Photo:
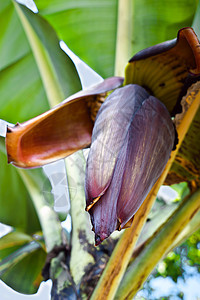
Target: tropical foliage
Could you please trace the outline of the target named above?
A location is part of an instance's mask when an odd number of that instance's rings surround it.
[[[160,260],[199,228],[200,185],[200,133],[200,65],[199,42],[192,28],[179,29],[192,25],[198,35],[200,26],[198,1],[192,0],[171,1],[127,0],[86,0],[75,1],[67,0],[53,1],[35,0],[39,13],[34,13],[23,5],[13,0],[0,0],[1,27],[0,32],[0,118],[17,125],[7,127],[6,146],[4,137],[0,137],[0,222],[12,226],[12,231],[0,239],[0,278],[18,292],[31,294],[36,292],[42,280],[53,279],[52,299],[132,299]],[[128,148],[118,153],[120,158],[126,152],[126,161],[136,160],[141,153],[145,158],[153,156],[152,173],[148,163],[140,171],[138,187],[143,191],[142,180],[147,177],[150,181],[137,205],[125,219],[122,227],[132,222],[131,228],[113,234],[96,248],[89,215],[85,210],[85,193],[84,188],[85,172],[96,171],[87,177],[87,187],[95,176],[103,181],[90,187],[91,199],[86,209],[91,213],[94,230],[100,226],[101,242],[106,236],[99,221],[99,214],[94,211],[111,180],[116,185],[121,180],[119,172],[116,176],[109,173],[118,159],[112,157],[115,140],[108,139],[109,149],[93,142],[104,130],[103,124],[109,123],[112,117],[105,113],[109,99],[128,99],[126,91],[133,93],[139,102],[138,97],[129,84],[139,84],[138,93],[146,99],[141,101],[139,109],[131,108],[126,111],[127,115],[131,112],[134,116],[128,124],[137,128],[137,118],[141,117],[149,138],[154,115],[145,114],[143,110],[146,102],[157,113],[154,131],[159,133],[159,141],[165,142],[160,149],[155,141],[156,137],[142,140],[140,130],[134,145],[125,137],[118,142],[122,149]],[[42,193],[42,185],[47,182],[42,168],[27,170],[21,169],[7,163],[7,159],[15,165],[22,168],[37,167],[69,155],[65,162],[69,187],[76,186],[76,193],[69,189],[71,204],[70,212],[72,231],[68,232],[62,228],[61,217],[51,207],[52,198],[47,201]],[[74,62],[60,47],[59,40],[66,42],[70,49],[106,80],[97,85],[81,92],[81,81]],[[161,184],[176,184],[187,180],[189,188],[180,202],[160,205],[154,201]],[[110,222],[107,207],[105,213],[108,237],[115,228],[121,229],[122,221],[117,214],[119,223],[115,219],[115,225]],[[81,149],[90,146],[92,137],[92,147],[89,156],[94,165],[88,165]],[[123,189],[131,192],[127,183],[132,174],[129,166],[118,170],[126,170]],[[171,139],[178,135],[176,143],[166,140],[163,123],[170,129]],[[178,39],[136,54],[140,50],[177,37],[179,30]],[[158,149],[167,154],[161,157],[155,153]],[[130,150],[138,145],[138,156]],[[95,166],[95,155],[101,158]],[[192,250],[192,240],[186,244]],[[117,122],[124,126],[122,118]],[[145,177],[145,168],[150,175]],[[101,112],[95,117],[100,106]],[[148,96],[153,101],[145,101]],[[141,152],[143,143],[146,149]],[[174,252],[176,262],[178,253]],[[96,135],[92,135],[93,126]],[[92,189],[95,185],[95,196]]]

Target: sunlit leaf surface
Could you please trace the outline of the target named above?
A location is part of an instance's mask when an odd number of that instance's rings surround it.
[[[116,38],[118,19],[118,0],[81,0],[77,1],[69,0],[60,0],[55,2],[54,0],[36,0],[35,2],[41,14],[45,16],[58,33],[60,38],[64,40],[70,48],[72,50],[91,67],[103,77],[113,76],[114,72],[115,52],[117,42]],[[178,30],[183,27],[191,26],[197,5],[197,1],[189,0],[191,1],[183,0],[180,1],[166,0],[159,1],[155,0],[132,0],[132,12],[130,12],[132,19],[132,48],[132,55],[144,48],[175,37]]]
[[[41,271],[43,267],[45,262],[46,254],[40,243],[36,241],[30,236],[17,232],[13,231],[0,239],[0,278],[8,285],[16,291],[27,294],[31,294],[37,291],[38,287],[42,280]]]

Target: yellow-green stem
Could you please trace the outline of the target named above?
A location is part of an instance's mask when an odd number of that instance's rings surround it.
[[[199,229],[200,229],[200,210],[185,227],[180,233],[171,245],[168,251],[170,251],[181,244],[188,238],[196,231]]]
[[[132,46],[132,41],[133,31],[132,33],[133,27],[132,21],[133,19],[133,0],[118,0],[118,14],[117,31],[116,44],[115,65],[115,75],[118,76],[124,76],[124,70],[127,64],[129,59],[131,58]]]
[[[30,196],[31,197],[39,218],[42,229],[44,235],[45,243],[47,250],[47,252],[49,252],[57,245],[61,245],[62,243],[62,237],[61,239],[62,233],[62,228],[59,220],[58,219],[56,214],[50,206],[45,201],[44,197],[35,183],[28,173],[28,172],[22,169],[18,169],[19,173],[21,176],[29,192]]]
[[[131,300],[136,293],[140,288],[151,272],[156,265],[170,247],[182,230],[190,221],[200,208],[200,189],[190,197],[186,199],[180,205],[174,213],[172,217],[157,231],[151,239],[149,243],[146,243],[143,250],[137,255],[135,259],[129,268],[118,290],[118,292],[115,296],[115,300]]]
[[[192,219],[185,227],[180,233],[174,241],[170,246],[165,254],[165,255],[172,250],[180,245],[195,232],[200,229],[200,211],[198,211],[198,212]],[[133,260],[137,255],[145,246],[151,239],[152,238],[150,234],[148,237],[144,239],[144,241],[139,244],[134,250],[131,260],[129,261],[129,265],[131,264]],[[179,205],[175,207],[177,208],[171,213],[171,215],[162,222],[160,224],[153,232],[152,235],[154,235],[156,231],[158,231],[159,228],[165,224],[167,220],[171,218],[174,213],[174,211],[180,206],[180,202]],[[162,219],[162,215],[161,213],[161,217]],[[143,231],[140,236],[141,237]]]
[[[93,246],[94,240],[94,235],[91,230],[91,226],[89,218],[89,214],[85,210],[85,193],[84,189],[85,167],[85,159],[81,150],[76,153],[65,159],[65,164],[66,166],[70,197],[71,201],[71,207],[72,229],[72,245],[70,261],[70,270],[73,277],[74,281],[78,286],[82,278],[85,273],[85,270],[90,263],[94,264],[94,259],[92,255],[88,252],[89,248]]]

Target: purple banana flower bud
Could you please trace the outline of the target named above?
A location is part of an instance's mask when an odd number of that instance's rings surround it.
[[[123,83],[123,78],[119,77],[111,77],[98,84],[93,86],[87,90],[83,90],[69,97],[64,101],[50,110],[34,118],[23,123],[18,123],[13,127],[7,127],[6,144],[8,162],[18,167],[25,168],[32,168],[39,167],[62,158],[66,157],[71,154],[90,145],[93,125],[95,117],[96,111],[103,100],[100,97],[104,98],[104,94],[109,91],[115,89]]]
[[[87,162],[86,175],[86,210],[89,211],[95,234],[96,245],[100,244],[107,237],[115,230],[124,228],[131,224],[131,220],[141,205],[147,195],[161,174],[170,156],[171,151],[174,145],[175,133],[174,127],[167,109],[159,100],[154,97],[149,95],[145,89],[137,85],[130,84],[115,91],[109,96],[101,107],[97,115],[92,135],[92,143]]]

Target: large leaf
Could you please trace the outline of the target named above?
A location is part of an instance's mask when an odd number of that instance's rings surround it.
[[[1,80],[0,95],[0,117],[14,123],[18,121],[21,122],[40,113],[49,108],[45,92],[47,92],[48,100],[54,104],[80,89],[80,80],[74,65],[65,53],[59,48],[59,41],[55,33],[49,24],[39,16],[33,13],[21,5],[15,4],[17,14],[11,1],[5,0],[2,10],[1,19],[3,25],[3,29],[0,33],[0,40],[2,44],[0,55],[1,66],[0,73]],[[55,213],[50,213],[49,204],[45,202],[40,192],[44,183],[46,188],[46,178],[41,170],[32,170],[27,173],[21,172],[11,166],[8,166],[3,143],[1,139],[0,160],[1,158],[0,180],[0,200],[1,206],[0,221],[13,226],[24,232],[32,233],[41,228],[32,201],[33,199],[42,224],[42,228],[50,237],[52,244],[45,239],[47,250],[57,242],[59,243],[61,239],[59,226],[54,226],[56,221],[60,225]],[[1,279],[10,286],[16,290],[23,293],[35,293],[42,279],[41,274],[41,270],[44,264],[46,255],[44,251],[38,243],[32,241],[18,247],[22,240],[17,238],[18,241],[12,241],[11,246],[5,247],[5,237],[0,240],[4,247],[1,254],[4,258],[1,262]],[[41,211],[41,203],[46,206],[45,217]],[[7,23],[7,17],[10,11],[11,21]],[[29,46],[24,30],[28,35],[31,48]],[[51,236],[51,232],[55,232],[55,238]],[[8,50],[17,48],[16,52]],[[18,14],[22,23],[24,28],[19,21]],[[31,183],[33,190],[33,194],[31,194]],[[47,226],[48,222],[54,225]],[[13,40],[13,32],[15,32],[15,37]]]
[[[41,243],[36,241],[30,236],[24,234],[20,232],[15,232],[15,231],[6,235],[0,239],[0,277],[4,282],[17,291],[23,293],[30,294],[36,292],[42,280],[41,272],[45,262],[46,254]]]
[[[19,228],[25,232],[32,233],[41,229],[39,221],[34,207],[30,196],[26,187],[19,174],[17,169],[12,166],[7,164],[7,160],[3,143],[3,138],[0,138],[0,166],[1,164],[0,173],[0,222],[14,227]],[[31,177],[32,176],[40,189],[41,189],[43,183],[47,184],[45,175],[43,173],[42,169],[28,171]]]
[[[117,0],[105,0],[101,1],[97,0],[78,1],[68,0],[66,1],[41,1],[35,1],[40,13],[46,17],[47,19],[56,30],[60,38],[65,41],[72,51],[73,51],[91,67],[103,77],[111,76],[114,72],[115,47],[116,41],[117,10]]]
[[[31,53],[29,53],[14,63],[4,69],[0,73],[0,118],[13,123],[22,122],[43,112],[49,108],[47,100],[37,68],[35,64],[34,59]],[[15,47],[14,45],[11,47]]]
[[[1,28],[0,33],[0,82],[0,118],[13,123],[24,121],[47,110],[49,106],[47,100],[42,84],[38,70],[31,53],[29,45],[19,19],[13,5],[12,0],[6,0],[4,1],[0,0],[1,5],[0,6]]]
[[[21,122],[41,113],[49,108],[49,106],[41,78],[35,60],[13,4],[10,0],[0,1],[1,28],[0,33],[0,63],[0,117],[14,123],[18,121]],[[26,17],[24,26],[28,27],[30,32],[29,38],[35,43],[38,52],[43,53],[43,67],[49,70],[49,75],[58,79],[62,90],[63,98],[80,89],[80,82],[75,67],[72,62],[64,52],[60,49],[58,40],[55,33],[49,24],[41,17],[33,13],[23,6],[16,4],[22,19]],[[26,232],[33,232],[40,229],[40,225],[37,217],[29,194],[17,170],[11,166],[8,166],[6,157],[4,153],[3,141],[1,139],[0,158],[1,162],[0,175],[0,201],[1,205],[0,216],[0,221],[6,224],[22,229]],[[46,183],[46,178],[41,170],[31,170],[29,175],[34,177],[34,180],[39,181],[39,189],[41,189],[44,181]]]
[[[175,37],[178,30],[183,27],[191,25],[197,5],[197,1],[191,0],[190,1],[184,0],[177,1],[169,0],[162,0],[158,2],[157,0],[124,0],[120,1],[114,0],[81,0],[77,1],[69,0],[60,0],[55,2],[54,0],[34,0],[40,12],[46,18],[56,30],[59,35],[75,53],[103,77],[114,75],[114,69],[116,45],[121,42],[120,39],[116,39],[117,35],[117,31],[121,26],[120,14],[122,13],[118,7],[121,1],[122,6],[130,6],[128,19],[129,19],[131,34],[124,32],[125,35],[130,36],[129,41],[131,48],[130,58],[136,52],[144,48]]]
[[[43,112],[49,108],[42,81],[35,61],[23,28],[20,21],[17,13],[11,0],[0,0],[0,15],[1,19],[0,40],[0,118],[1,118],[13,123],[22,122]],[[32,12],[22,5],[16,5],[20,9],[22,17],[26,14],[26,30],[29,25],[30,36],[31,41],[37,43],[37,45],[44,54],[42,58],[47,59],[43,64],[43,68],[49,71],[46,77],[53,77],[59,82],[62,96],[61,100],[81,89],[79,78],[74,65],[67,55],[60,49],[58,40],[56,34],[50,25],[42,18]]]
[[[12,166],[7,164],[6,153],[4,143],[4,139],[0,137],[0,161],[1,167],[0,178],[1,189],[0,190],[0,222],[9,225],[18,229],[26,233],[32,234],[34,232],[41,230],[41,226],[34,206],[32,200],[32,195],[30,194],[30,190],[26,185],[18,169]],[[50,183],[43,170],[44,169],[38,168],[40,169],[27,170],[26,172],[28,176],[32,181],[36,187],[39,192],[41,197],[44,204],[53,208],[54,201],[52,192],[51,194],[52,187]],[[59,219],[62,220],[67,216],[64,214],[59,214]],[[46,213],[46,219],[50,216]]]
[[[15,251],[27,243],[30,243],[32,240],[31,236],[28,235],[18,231],[13,231],[3,236],[0,240],[0,261],[1,261],[13,252]]]
[[[24,6],[19,4],[14,1],[15,6],[19,17],[27,36],[36,61],[45,89],[49,101],[51,105],[55,105],[62,100],[63,100],[68,96],[81,89],[80,79],[76,70],[75,66],[70,58],[61,50],[57,36],[55,32],[48,22],[43,19],[40,15],[34,13]]]
[[[11,0],[0,0],[0,17],[1,21],[0,40],[0,71],[14,63],[27,54],[30,50],[29,46],[26,39],[22,28],[18,18]],[[24,79],[26,80],[26,76]]]

